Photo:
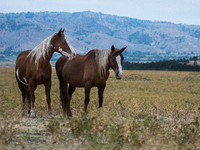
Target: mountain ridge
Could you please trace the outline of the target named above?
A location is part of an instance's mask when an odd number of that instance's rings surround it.
[[[61,27],[65,29],[65,33],[66,37],[78,53],[85,54],[90,50],[95,48],[102,49],[110,48],[112,44],[120,48],[128,46],[125,59],[130,61],[136,58],[135,52],[142,52],[140,58],[146,58],[147,62],[149,57],[157,57],[160,59],[166,59],[166,56],[173,58],[173,56],[181,56],[200,55],[200,26],[196,25],[191,25],[175,24],[170,22],[156,21],[143,20],[132,18],[87,11],[84,12],[77,12],[73,13],[63,12],[42,12],[36,13],[32,12],[22,13],[0,13],[0,55],[4,55],[10,53],[10,55],[14,55],[19,52],[28,49],[32,49],[39,44],[46,38],[59,30]]]

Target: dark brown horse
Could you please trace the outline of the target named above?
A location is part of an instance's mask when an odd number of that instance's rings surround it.
[[[95,49],[90,51],[85,55],[77,55],[75,59],[71,60],[67,58],[62,56],[57,60],[56,65],[56,72],[59,79],[60,85],[60,97],[63,109],[63,113],[68,116],[72,116],[71,110],[70,107],[70,103],[72,96],[73,92],[74,92],[76,87],[84,87],[85,89],[85,111],[87,111],[87,106],[89,102],[89,97],[91,88],[96,86],[98,89],[99,103],[99,107],[102,107],[103,101],[103,94],[106,84],[106,82],[109,76],[109,70],[111,67],[114,71],[116,75],[116,79],[121,79],[123,74],[122,68],[123,58],[122,52],[127,48],[125,47],[120,50],[112,46],[111,49],[101,50]],[[68,88],[67,83],[69,83],[69,91]]]
[[[34,92],[36,89],[37,85],[42,84],[44,84],[45,88],[46,98],[48,105],[48,110],[50,115],[51,113],[51,101],[50,97],[51,79],[51,71],[52,73],[50,62],[49,62],[54,52],[58,52],[65,56],[69,57],[70,59],[74,58],[76,54],[74,50],[70,45],[66,39],[65,40],[64,30],[61,28],[58,33],[56,33],[49,37],[45,39],[42,43],[37,46],[32,50],[23,51],[23,52],[18,55],[15,68],[17,82],[22,94],[22,102],[23,100],[22,110],[24,111],[25,104],[25,100],[27,97],[29,108],[28,113],[30,117],[34,118],[35,116],[34,107],[35,97]]]

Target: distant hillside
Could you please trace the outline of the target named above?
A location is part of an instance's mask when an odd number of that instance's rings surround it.
[[[34,13],[30,12],[26,13],[16,13],[0,14],[0,59],[12,59],[12,55],[16,56],[21,51],[34,48],[36,46],[47,37],[58,31],[61,27],[65,28],[66,37],[78,53],[85,53],[92,49],[97,48],[101,49],[110,48],[112,44],[120,48],[128,45],[128,49],[124,52],[126,60],[133,61],[149,61],[163,59],[170,59],[194,56],[195,55],[200,56],[200,26],[175,24],[168,22],[156,22],[134,19],[135,18],[122,17],[91,12],[86,12],[69,13],[65,12],[46,12]]]

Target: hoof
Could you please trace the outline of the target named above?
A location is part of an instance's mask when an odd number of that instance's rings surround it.
[[[30,114],[29,117],[31,118],[35,118],[36,117],[35,114]]]
[[[72,113],[67,113],[68,118],[72,117]]]
[[[30,119],[31,118],[35,118],[36,117],[34,112],[33,112],[29,114]]]
[[[52,116],[52,112],[50,110],[49,112],[49,116]]]
[[[31,109],[29,116],[31,118],[35,118],[35,116],[34,109]]]
[[[26,116],[26,113],[24,112],[22,112],[22,117]]]

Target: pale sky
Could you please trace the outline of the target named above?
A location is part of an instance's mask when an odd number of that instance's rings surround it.
[[[138,19],[156,21],[169,21],[173,23],[180,24],[178,23],[185,24],[191,24],[200,25],[200,0],[30,0],[32,1],[26,0],[1,0],[0,5],[0,13],[6,13],[15,12],[13,13],[22,12],[41,12],[45,11],[60,12],[71,12],[69,13],[75,12],[90,11],[121,16],[125,16]]]

